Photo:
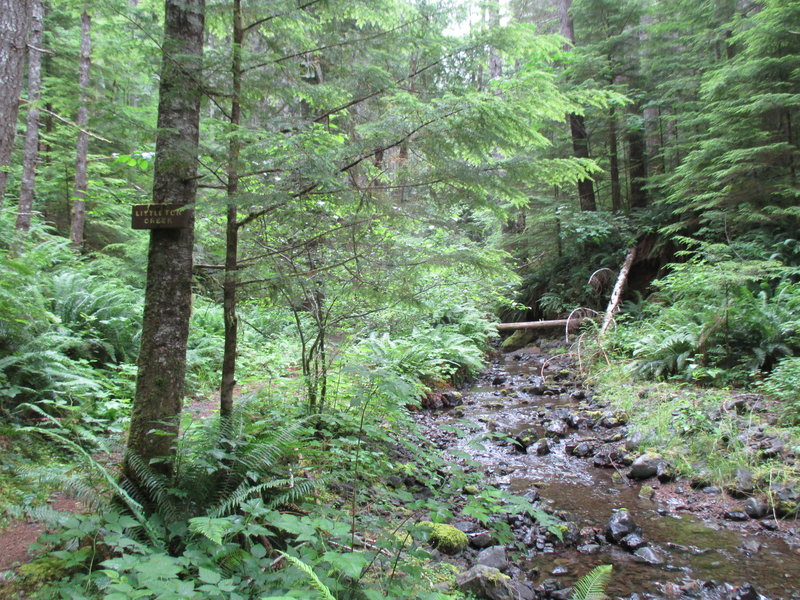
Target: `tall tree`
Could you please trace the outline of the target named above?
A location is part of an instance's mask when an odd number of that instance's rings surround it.
[[[81,34],[79,72],[80,102],[78,106],[75,179],[71,217],[70,238],[71,242],[74,247],[82,246],[84,238],[86,211],[86,194],[88,187],[88,148],[89,136],[87,131],[91,57],[91,19],[85,6],[81,14]]]
[[[150,239],[143,325],[135,395],[127,448],[128,452],[152,463],[157,470],[168,475],[172,472],[175,444],[184,393],[187,342],[192,300],[192,281],[194,217],[192,212],[189,226],[181,229],[156,229],[151,231]],[[153,203],[191,210],[196,198],[203,45],[205,6],[204,0],[166,0],[162,71],[159,92],[158,126],[153,193]],[[126,461],[126,476],[137,481],[131,463]]]
[[[586,159],[590,158],[588,139],[584,116],[576,113],[570,113],[568,117],[574,154],[575,158]],[[572,0],[559,0],[559,18],[561,35],[574,47],[575,41],[574,27],[570,11]],[[581,211],[595,211],[597,207],[594,190],[593,181],[587,177],[579,180],[577,184]]]
[[[44,8],[42,0],[32,0],[32,9],[31,32],[28,54],[28,111],[26,123],[26,131],[23,149],[23,166],[19,196],[18,212],[16,224],[16,229],[20,231],[28,231],[30,227],[34,193],[34,187],[38,152],[41,85],[41,63],[43,40],[43,28]]]
[[[31,16],[31,2],[27,0],[0,0],[0,91],[0,162],[0,207],[2,207],[7,181],[7,169],[10,163],[14,140],[16,132],[18,104],[22,83],[26,43]]]

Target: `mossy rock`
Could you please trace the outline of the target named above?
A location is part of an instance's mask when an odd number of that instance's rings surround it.
[[[535,337],[535,333],[531,330],[516,330],[513,334],[504,340],[501,345],[502,349],[508,351],[512,351],[520,349],[529,344]]]
[[[430,528],[430,534],[429,541],[433,547],[446,554],[455,554],[463,550],[467,547],[469,541],[467,535],[463,532],[450,525],[438,523],[433,523],[429,521],[424,521],[419,524]]]

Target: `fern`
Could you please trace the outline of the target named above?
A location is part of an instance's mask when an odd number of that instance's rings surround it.
[[[278,552],[293,565],[305,574],[313,586],[318,591],[319,597],[323,600],[336,600],[327,586],[322,583],[319,578],[314,572],[309,565],[297,558],[283,552]]]
[[[606,596],[605,589],[610,581],[613,565],[599,565],[575,583],[573,587],[573,591],[570,600],[605,600]]]

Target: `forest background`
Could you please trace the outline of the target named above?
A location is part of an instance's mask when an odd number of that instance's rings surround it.
[[[409,404],[478,373],[494,332],[490,322],[564,318],[580,308],[602,311],[624,257],[633,257],[623,309],[612,333],[582,337],[598,385],[616,389],[629,406],[642,386],[667,380],[650,398],[663,411],[683,410],[699,424],[706,408],[673,392],[680,383],[715,389],[737,386],[764,392],[775,402],[776,428],[794,441],[800,413],[798,230],[796,117],[800,98],[800,2],[791,1],[577,0],[476,3],[415,0],[220,2],[206,5],[202,60],[189,61],[163,40],[164,8],[151,0],[75,2],[2,1],[1,187],[0,390],[8,504],[41,504],[19,468],[41,481],[64,480],[100,505],[112,497],[126,499],[128,512],[99,508],[64,540],[103,530],[106,540],[57,557],[46,586],[89,589],[102,596],[145,584],[142,556],[168,560],[153,596],[238,589],[248,566],[264,574],[244,597],[303,593],[304,570],[261,569],[274,561],[273,547],[288,552],[325,589],[397,594],[402,585],[371,571],[382,553],[338,552],[312,540],[332,538],[352,548],[357,530],[398,527],[382,513],[356,510],[390,472],[406,469],[432,481],[439,502],[470,477],[447,471],[436,457],[414,448]],[[152,200],[162,60],[190,74],[182,89],[200,104],[194,181],[191,316],[186,355],[185,396],[219,403],[222,420],[192,422],[191,413],[172,409],[172,426],[191,433],[167,438],[169,452],[130,461],[121,488],[115,473],[136,390],[150,233],[130,229],[131,206]],[[327,511],[324,472],[334,481],[358,481],[346,532]],[[715,476],[729,479],[739,462],[757,463],[764,481],[797,478],[794,465],[765,463],[724,448]],[[94,466],[104,491],[57,463],[58,447]],[[312,517],[289,516],[275,508],[312,497],[319,507]],[[294,485],[294,471],[313,472]],[[386,549],[404,544],[387,534]],[[518,333],[506,345],[526,343]]]

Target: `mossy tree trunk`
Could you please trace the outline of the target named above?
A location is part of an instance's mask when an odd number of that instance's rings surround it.
[[[142,336],[136,389],[127,450],[153,465],[156,471],[170,476],[173,468],[176,438],[184,393],[186,350],[191,312],[194,221],[193,216],[188,227],[180,229],[155,229],[151,230]],[[201,91],[204,20],[205,0],[166,0],[162,72],[160,87],[153,196],[154,203],[187,206],[195,202],[197,183],[197,161]],[[126,476],[136,481],[129,462],[125,463]]]

